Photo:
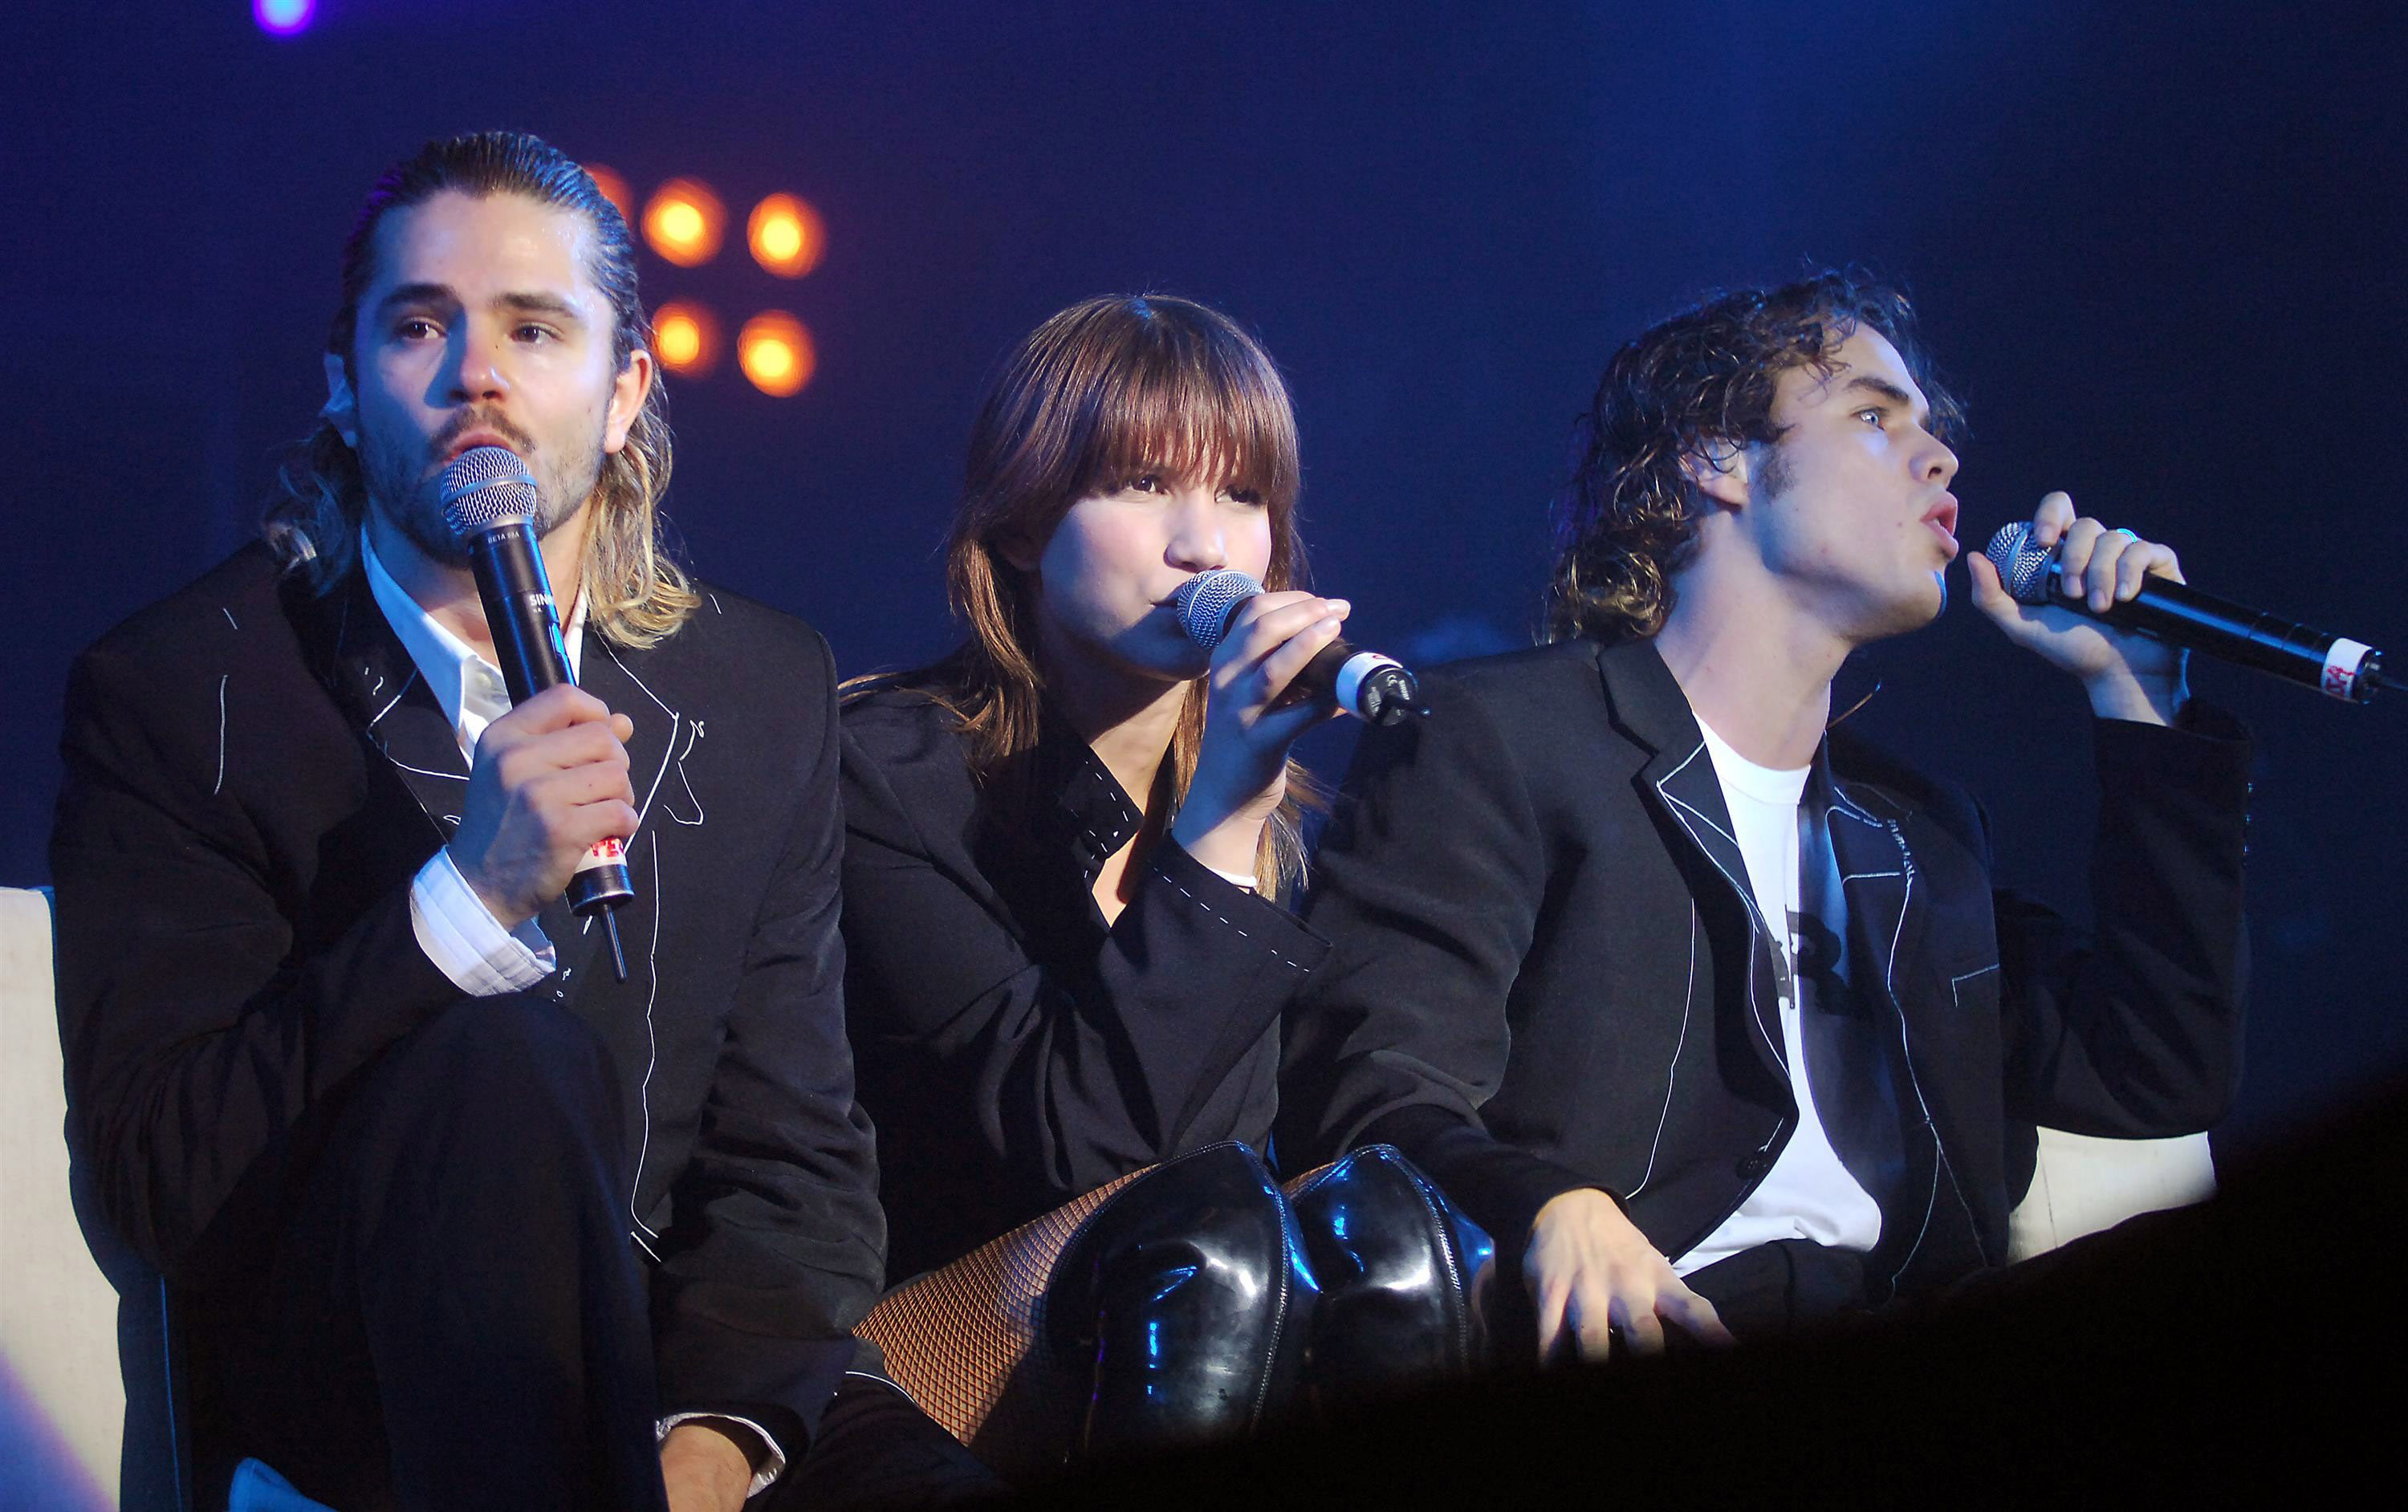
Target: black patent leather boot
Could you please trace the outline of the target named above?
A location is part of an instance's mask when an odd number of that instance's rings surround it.
[[[1365,1147],[1298,1180],[1289,1193],[1320,1291],[1306,1379],[1306,1392],[1316,1407],[1466,1372],[1483,1357],[1470,1284],[1494,1249],[1486,1234],[1454,1209],[1440,1191],[1390,1145]]]
[[[1291,1400],[1303,1364],[1315,1294],[1286,1203],[1260,1160],[1242,1145],[1228,1142],[1171,1160],[1132,1181],[1086,1224],[1061,1259],[1044,1304],[1049,1342],[1067,1358],[1090,1362],[1088,1400],[1072,1446],[1073,1459],[1118,1455],[1246,1435]]]

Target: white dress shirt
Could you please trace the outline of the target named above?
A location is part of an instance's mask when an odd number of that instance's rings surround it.
[[[500,995],[532,987],[556,968],[556,951],[533,919],[506,930],[468,886],[447,848],[439,849],[416,876],[409,894],[413,930],[425,954],[463,992],[475,996]],[[374,598],[451,723],[464,760],[473,765],[476,742],[487,726],[511,706],[501,671],[434,619],[403,590],[379,560],[364,528],[361,538],[363,566]],[[572,678],[580,665],[585,613],[580,596],[563,633]]]

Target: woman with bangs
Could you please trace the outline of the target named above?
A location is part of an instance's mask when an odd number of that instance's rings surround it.
[[[893,1277],[936,1271],[978,1249],[980,1265],[1046,1266],[1068,1241],[1080,1299],[1046,1305],[1055,1344],[1099,1372],[1069,1385],[1083,1413],[1073,1448],[1129,1447],[1244,1430],[1295,1384],[1317,1290],[1303,1268],[1297,1218],[1256,1158],[1276,1114],[1281,1014],[1327,949],[1283,906],[1301,879],[1308,782],[1288,750],[1330,707],[1289,695],[1292,678],[1338,635],[1350,606],[1302,590],[1297,430],[1283,382],[1262,348],[1222,314],[1184,299],[1146,296],[1090,299],[1046,321],[1010,356],[979,413],[946,555],[950,599],[969,635],[934,665],[853,682],[842,714],[848,1015],[864,1105],[877,1127]],[[1268,590],[1240,605],[1219,649],[1207,654],[1183,634],[1173,595],[1192,576],[1219,567],[1250,573]],[[930,1286],[901,1288],[865,1326],[904,1379],[916,1348],[894,1319],[956,1283],[941,1271]],[[958,1386],[935,1371],[903,1382],[982,1451],[995,1439],[926,1398]]]

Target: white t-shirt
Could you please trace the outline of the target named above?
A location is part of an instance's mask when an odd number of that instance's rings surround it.
[[[1758,913],[1770,928],[1779,962],[1780,1030],[1799,1121],[1770,1170],[1739,1208],[1695,1248],[1673,1261],[1675,1273],[1684,1275],[1749,1248],[1782,1239],[1801,1238],[1835,1248],[1870,1251],[1880,1238],[1881,1216],[1878,1205],[1836,1155],[1815,1106],[1811,1086],[1797,981],[1799,916],[1802,911],[1798,808],[1810,768],[1777,771],[1744,759],[1701,721],[1700,726],[1734,826]],[[1842,920],[1823,921],[1837,930]]]

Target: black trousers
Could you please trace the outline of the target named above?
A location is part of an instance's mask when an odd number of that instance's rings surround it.
[[[1869,1308],[1864,1255],[1799,1239],[1784,1239],[1749,1248],[1690,1273],[1684,1284],[1713,1304],[1719,1318],[1739,1340],[1747,1341],[1773,1335],[1795,1328],[1866,1313]],[[1685,1340],[1679,1328],[1667,1328],[1667,1339]]]
[[[235,1246],[251,1258],[243,1281],[188,1300],[179,1325],[194,1337],[197,1506],[220,1505],[238,1459],[259,1457],[311,1498],[346,1512],[388,1508],[666,1510],[654,1430],[658,1415],[645,1269],[629,1235],[629,1176],[618,1081],[600,1039],[552,1003],[505,998],[460,1002],[389,1048],[307,1129],[283,1177],[281,1198]],[[781,1492],[807,1491],[814,1507],[939,1503],[996,1487],[958,1445],[889,1386],[851,1378],[809,1447],[792,1442]]]
[[[599,1038],[556,1004],[509,998],[462,1001],[388,1048],[301,1132],[276,1203],[238,1242],[253,1271],[235,1286],[190,1300],[203,1429],[196,1479],[205,1506],[242,1455],[263,1459],[311,1498],[349,1512],[385,1507],[665,1508],[653,1428],[657,1410],[644,1278],[630,1244],[618,1083]]]

